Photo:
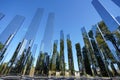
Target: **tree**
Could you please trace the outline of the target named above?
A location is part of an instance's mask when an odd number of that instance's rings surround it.
[[[0,42],[0,51],[3,49],[4,45]]]
[[[64,40],[62,38],[60,41],[60,67],[61,75],[65,75],[65,70],[64,65],[65,67],[64,56]]]
[[[116,42],[119,47],[120,45],[120,33],[116,32],[114,33],[117,38],[117,42]]]
[[[23,64],[24,59],[25,55],[23,51],[22,55],[18,56],[21,58],[19,60],[18,58],[14,68],[11,69],[11,72],[18,74],[22,74],[24,65]]]
[[[8,68],[9,66],[7,73],[8,73],[8,75],[13,67],[13,63],[14,65],[15,61],[17,58],[19,51],[20,46],[21,48],[21,42],[20,42],[17,47],[13,55],[8,64],[9,65]],[[7,69],[6,68],[6,70],[7,70]]]
[[[67,39],[67,44],[68,56],[68,61],[69,65],[70,75],[75,75],[74,72],[74,67],[73,58],[72,47],[71,40],[69,39]]]
[[[37,61],[35,69],[35,75],[42,75],[43,74],[44,62],[44,53],[41,52],[43,51],[41,51],[37,60]]]
[[[93,49],[91,44],[90,39],[87,32],[86,31],[84,27],[82,30],[83,39],[84,39],[85,46],[87,50],[87,52],[88,58],[90,62],[90,66],[92,70],[93,76],[98,75],[96,68],[98,67],[98,63],[95,56]]]
[[[117,33],[119,32],[115,32],[115,34],[111,33],[108,29],[104,22],[102,21],[98,24],[99,26],[99,27],[105,38],[107,40],[111,42],[115,48],[119,53],[120,56],[120,49],[118,47],[120,40],[117,40],[116,42],[115,35],[119,38],[120,38],[120,34]]]
[[[33,56],[30,54],[28,57],[28,59],[26,64],[26,68],[25,75],[29,75],[31,67],[32,67]]]
[[[99,72],[99,76],[102,76],[107,77],[108,76],[107,72],[106,67],[103,60],[102,59],[101,54],[98,47],[97,43],[95,41],[94,34],[93,36],[93,31],[91,29],[88,34],[90,35],[88,36],[92,39],[90,39],[94,52],[96,58],[99,66],[98,69],[100,69]]]
[[[60,55],[58,51],[57,53],[56,64],[56,71],[60,71]]]
[[[96,38],[98,45],[98,46],[102,51],[104,53],[104,57],[107,59],[112,59],[110,60],[114,61],[114,58],[108,46],[104,40],[99,30],[98,31],[98,27],[96,33]]]
[[[56,71],[56,63],[57,51],[57,42],[54,42],[53,49],[52,62],[51,69],[52,71]]]
[[[82,53],[84,58],[83,61],[84,61],[85,69],[86,73],[92,76],[92,71],[90,67],[90,62],[88,58],[87,51],[86,47],[84,46],[82,49]]]
[[[84,74],[85,74],[84,68],[84,64],[82,55],[81,48],[79,43],[76,43],[75,45],[76,49],[77,57],[78,66],[80,74],[80,76]]]
[[[96,28],[96,37],[95,35],[97,43],[100,50],[102,54],[102,58],[104,61],[106,68],[108,72],[109,76],[113,76],[113,74],[109,68],[110,63],[109,65],[110,62],[114,62],[115,60],[112,53],[111,52],[107,44],[104,39],[104,38],[101,34],[98,28]]]

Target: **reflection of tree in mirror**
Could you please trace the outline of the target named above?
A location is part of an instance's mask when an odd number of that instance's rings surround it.
[[[4,45],[0,42],[0,51],[3,49]]]

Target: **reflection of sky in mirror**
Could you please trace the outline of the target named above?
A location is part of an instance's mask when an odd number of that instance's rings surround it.
[[[0,13],[0,21],[4,16],[4,14],[2,13]]]
[[[55,15],[54,13],[49,13],[48,15],[47,22],[45,28],[44,35],[42,41],[42,42],[44,46],[43,48],[44,52],[46,52],[50,55],[52,44],[51,43],[52,37],[53,39],[53,34],[54,30],[52,29],[54,29],[54,25]]]
[[[25,17],[18,15],[16,15],[11,21],[0,35],[0,41],[4,44],[8,41],[9,37],[10,39],[13,34],[13,38],[14,36],[17,32],[23,23],[25,19]]]
[[[25,39],[30,40],[34,40],[36,36],[37,30],[38,32],[39,27],[43,14],[44,9],[40,8],[37,8],[35,12],[34,17],[33,17],[31,22],[29,26],[25,35]]]
[[[0,3],[0,12],[4,13],[5,15],[5,16],[0,22],[0,32],[2,32],[15,15],[19,14],[20,15],[25,16],[26,19],[25,20],[22,27],[20,29],[16,35],[13,41],[7,51],[8,53],[9,51],[9,55],[6,56],[12,55],[13,52],[18,43],[24,36],[28,27],[37,8],[44,8],[44,12],[43,17],[41,21],[40,27],[38,30],[37,37],[35,41],[36,44],[38,44],[38,50],[37,48],[36,58],[38,53],[39,52],[41,40],[43,39],[43,37],[47,21],[47,19],[49,12],[54,12],[55,14],[55,20],[54,29],[53,40],[58,40],[60,39],[60,30],[63,30],[64,34],[65,46],[65,62],[68,63],[67,50],[66,44],[66,40],[67,34],[70,34],[70,38],[72,42],[73,53],[75,69],[78,70],[77,62],[76,55],[75,47],[75,43],[80,42],[81,46],[83,46],[83,41],[80,29],[81,29],[81,27],[85,26],[87,31],[92,28],[91,26],[95,24],[101,20],[101,19],[98,14],[95,10],[91,3],[92,0],[1,0]],[[119,7],[109,0],[99,0],[115,17],[118,16],[119,16],[120,11]],[[60,47],[59,46],[59,40],[58,42],[58,51]],[[6,61],[8,61],[10,57],[8,57],[7,59],[6,57]],[[67,63],[67,67],[68,69],[68,65]]]

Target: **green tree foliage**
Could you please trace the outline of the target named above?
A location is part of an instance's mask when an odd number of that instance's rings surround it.
[[[74,65],[73,61],[74,63],[73,58],[72,47],[71,40],[67,39],[67,44],[68,56],[68,61],[69,65],[70,75],[74,75]]]
[[[78,43],[75,44],[77,54],[77,58],[78,66],[80,73],[80,75],[86,74],[83,72],[85,72],[84,70],[84,66],[82,54],[80,44]]]
[[[103,34],[111,34],[111,33],[108,29],[108,28],[103,21],[102,21],[98,23],[98,26],[101,30]]]
[[[17,59],[19,48],[21,44],[21,42],[20,42],[17,47],[16,50],[13,55],[8,64],[9,65],[8,68],[9,66],[7,74],[10,74],[11,72],[12,67],[13,69],[13,64],[14,64],[16,59]]]
[[[97,75],[96,68],[97,66],[98,68],[98,63],[95,56],[93,49],[91,44],[90,39],[88,35],[86,31],[85,30],[83,37],[86,49],[88,50],[88,57],[90,61],[91,68],[93,71],[93,76]],[[93,33],[89,32],[90,33],[92,33],[90,34],[89,34],[91,38],[93,36],[91,35]]]
[[[64,65],[65,67],[64,56],[64,40],[62,38],[60,41],[60,67],[61,75],[65,75],[65,70]]]
[[[29,55],[28,58],[26,65],[26,68],[25,75],[29,75],[31,67],[32,67],[33,56],[31,55]]]
[[[90,67],[90,63],[87,53],[88,53],[86,47],[85,46],[82,48],[82,52],[84,59],[83,59],[85,67],[85,72],[88,74],[92,76],[92,71]]]
[[[57,44],[55,42],[53,46],[53,50],[52,61],[51,70],[54,71],[56,71],[56,63],[57,51]]]
[[[106,77],[108,76],[106,68],[101,56],[101,54],[97,45],[93,36],[93,31],[91,30],[90,29],[89,34],[88,32],[90,39],[91,37],[91,42],[94,52],[96,59],[97,59],[98,65],[100,69],[100,72],[102,72],[97,75]]]
[[[99,26],[99,27],[105,38],[105,39],[110,41],[118,52],[120,53],[120,49],[118,48],[120,41],[120,34],[116,31],[115,33],[111,33],[108,29],[104,22],[102,21],[98,24]]]
[[[108,59],[110,62],[114,62],[115,60],[112,53],[111,52],[106,42],[104,41],[103,37],[98,29],[98,27],[96,33],[96,38],[98,46],[99,47],[101,52],[102,52],[103,55],[102,56],[106,66],[106,68],[108,72],[109,76],[113,76],[113,72],[112,74],[109,68],[108,69],[109,64]]]
[[[3,63],[1,64],[0,65],[0,75],[1,75],[5,74],[6,68],[7,70],[7,64],[9,63]]]
[[[40,54],[37,61],[35,69],[35,75],[42,75],[43,73],[43,71],[42,71],[44,67],[44,53],[40,52]]]
[[[12,72],[18,74],[22,74],[24,66],[23,64],[25,55],[24,52],[23,52],[21,56],[20,55],[20,59],[18,59],[16,65],[14,66],[16,67],[12,69]],[[27,50],[23,50],[25,51]]]
[[[120,46],[120,33],[118,32],[113,33],[116,35],[117,39],[117,45]]]
[[[95,39],[93,37],[93,33],[91,29],[88,34],[90,38]]]
[[[58,51],[57,53],[56,64],[56,71],[60,71],[60,55]]]
[[[104,56],[107,60],[107,58],[113,60],[114,62],[114,58],[108,46],[104,40],[101,34],[97,28],[96,37],[96,39],[99,47],[102,51],[104,54]]]
[[[4,45],[0,42],[0,51],[3,49]]]

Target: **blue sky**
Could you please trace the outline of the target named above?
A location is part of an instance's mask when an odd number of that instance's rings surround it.
[[[92,28],[90,27],[95,24],[101,20],[100,16],[98,14],[94,8],[91,3],[92,0],[0,0],[0,12],[4,13],[6,15],[3,20],[0,21],[0,32],[3,30],[16,14],[18,14],[24,16],[26,18],[23,24],[23,25],[18,32],[10,46],[10,48],[6,51],[8,51],[8,55],[7,56],[6,61],[9,61],[9,55],[12,55],[12,53],[17,45],[13,45],[16,44],[22,39],[25,34],[26,31],[37,8],[44,8],[44,13],[40,26],[39,31],[37,35],[35,43],[39,44],[38,45],[38,47],[36,55],[36,57],[39,51],[41,41],[43,37],[44,30],[45,28],[48,15],[49,12],[54,12],[55,14],[55,22],[54,31],[53,40],[59,40],[60,38],[60,30],[63,30],[65,35],[65,62],[68,62],[66,43],[66,35],[69,34],[70,34],[71,40],[72,40],[73,54],[75,64],[75,70],[78,70],[76,54],[75,47],[75,43],[80,42],[81,46],[83,46],[83,41],[80,29],[81,29],[81,27],[85,26],[87,30],[87,31]],[[114,4],[111,0],[99,0],[110,13],[115,16],[120,16],[120,11],[119,7]],[[59,49],[59,44],[58,46],[58,51]]]

